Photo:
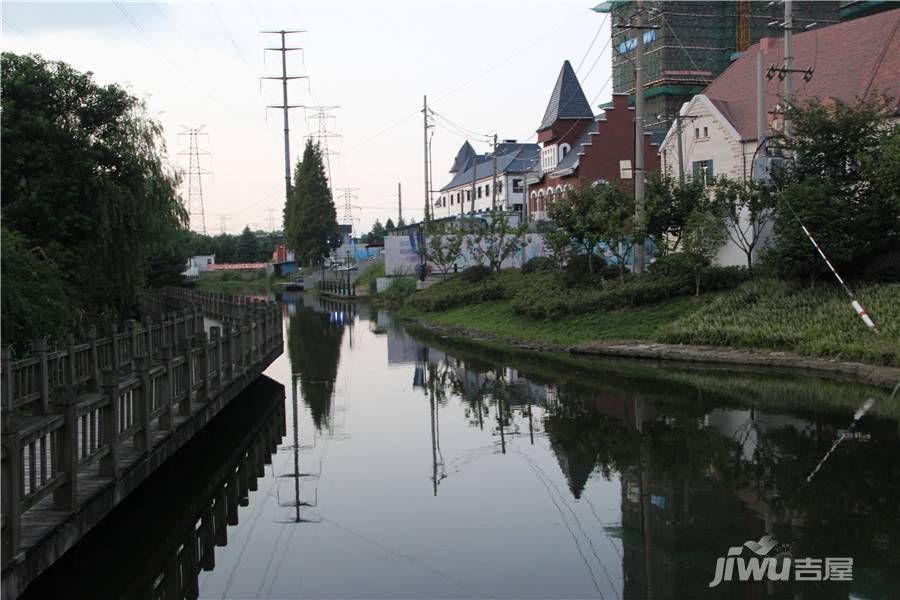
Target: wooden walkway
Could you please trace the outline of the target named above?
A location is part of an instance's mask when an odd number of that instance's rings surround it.
[[[50,352],[45,343],[35,342],[33,356],[14,362],[5,348],[2,363],[2,486],[3,598],[15,598],[39,575],[204,426],[267,367],[283,350],[281,316],[277,305],[238,297],[178,290],[169,290],[143,298],[144,312],[149,316],[140,324],[131,322],[121,334],[114,327],[106,338],[90,335],[88,341],[77,345],[71,338],[63,349]],[[224,325],[204,328],[205,319],[213,319]]]

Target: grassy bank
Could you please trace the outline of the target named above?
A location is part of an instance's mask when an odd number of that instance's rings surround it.
[[[566,346],[589,340],[622,340],[627,339],[654,340],[662,328],[682,317],[692,314],[709,301],[707,297],[695,298],[683,297],[647,306],[641,306],[619,311],[598,311],[564,317],[556,320],[536,319],[517,313],[509,301],[496,301],[468,306],[455,307],[444,311],[426,312],[409,308],[404,310],[404,314],[418,317],[435,324],[456,327],[463,327],[497,336],[513,338],[531,342]]]
[[[272,275],[261,273],[246,279],[243,274],[225,271],[227,272],[206,275],[201,278],[197,287],[202,290],[236,294],[241,292],[256,293],[264,293],[270,291],[275,284],[281,280]]]
[[[854,313],[844,293],[830,284],[811,289],[773,280],[752,281],[694,297],[667,280],[636,280],[570,290],[548,273],[523,274],[513,270],[468,283],[458,276],[407,297],[401,314],[440,325],[543,345],[566,346],[593,340],[642,340],[673,344],[685,344],[786,351],[808,356],[900,366],[900,284],[874,284],[858,288],[857,296],[879,325],[880,333],[871,333]],[[553,306],[553,310],[534,310],[537,303]],[[667,299],[657,300],[663,293],[672,294]],[[534,314],[554,315],[539,319]],[[556,309],[563,304],[568,310]]]

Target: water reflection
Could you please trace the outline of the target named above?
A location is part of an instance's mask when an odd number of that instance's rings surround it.
[[[225,548],[229,542],[228,528],[239,525],[239,516],[249,504],[249,493],[258,490],[258,481],[285,431],[284,387],[264,377],[250,387],[171,460],[158,469],[156,473],[28,589],[24,598],[119,598],[123,599],[148,598],[163,600],[198,597],[198,579],[200,572],[216,569],[216,548]]]
[[[197,586],[178,591],[176,597],[232,598],[377,597],[436,598],[452,597],[753,598],[895,598],[899,596],[900,482],[899,408],[881,390],[790,375],[491,351],[404,327],[379,310],[297,294],[282,295],[288,350],[266,373],[289,388],[276,437],[285,434],[260,483],[246,482],[248,504],[214,556],[199,552]],[[218,504],[223,478],[209,476],[211,492],[182,495],[183,480],[171,478],[143,502],[163,506],[167,516],[146,518],[143,504],[118,526],[147,537],[147,548],[109,535],[101,545],[73,553],[73,565],[82,566],[93,552],[100,556],[94,568],[70,571],[115,590],[104,597],[155,590],[162,599],[171,556],[189,557],[190,523],[198,524],[196,543],[225,535],[215,510],[234,506],[227,496]],[[797,556],[854,558],[853,582],[732,583],[709,589],[717,560],[731,547],[757,538],[773,530],[785,551]],[[807,478],[849,424],[855,408],[870,396],[877,403],[808,483]],[[224,435],[209,458],[238,474],[230,453],[243,451]],[[257,413],[247,413],[242,426],[255,427]],[[123,583],[106,573],[111,559]],[[67,574],[52,591],[66,590]],[[124,587],[132,573],[139,587]],[[231,488],[244,497],[240,481]]]
[[[290,304],[287,328],[287,349],[294,377],[299,383],[304,402],[310,410],[316,428],[321,431],[332,426],[332,404],[345,327],[352,319],[353,304],[325,302],[318,302],[315,308],[301,302]]]
[[[544,430],[574,499],[581,499],[587,482],[595,477],[620,480],[623,584],[622,598],[768,597],[813,598],[896,597],[900,554],[891,540],[900,539],[898,426],[895,418],[871,416],[808,482],[819,460],[847,430],[855,403],[843,396],[862,393],[852,386],[818,382],[830,399],[847,408],[843,411],[808,397],[808,390],[796,397],[785,396],[783,382],[774,377],[769,389],[782,392],[759,405],[750,401],[736,407],[733,397],[720,395],[715,375],[662,372],[655,368],[636,369],[607,381],[615,366],[598,369],[587,361],[572,361],[570,367],[556,366],[559,381],[541,385],[530,381],[527,365],[515,370],[516,357],[504,356],[505,368],[486,364],[482,352],[459,350],[455,359],[433,346],[452,347],[431,337],[422,368],[433,397],[458,396],[479,417],[468,424],[483,427],[483,418],[494,412],[494,435],[521,431],[509,399],[538,398]],[[855,581],[768,585],[736,583],[709,590],[716,558],[728,548],[759,537],[773,531],[785,550],[796,556],[855,558]],[[751,373],[745,379],[765,390],[765,378]],[[865,390],[886,402],[886,394]],[[746,376],[731,374],[733,385]],[[882,411],[892,416],[896,406]],[[534,380],[544,379],[539,369]]]

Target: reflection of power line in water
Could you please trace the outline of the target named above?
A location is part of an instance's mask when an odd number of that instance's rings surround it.
[[[494,598],[494,594],[483,594],[472,588],[463,582],[456,580],[448,575],[429,566],[419,561],[410,555],[390,547],[374,539],[359,533],[332,520],[328,519],[321,515],[316,515],[322,522],[333,526],[351,535],[369,543],[393,555],[403,558],[413,565],[423,569],[443,579],[448,582],[457,586],[475,597],[489,597]]]
[[[511,451],[517,453],[526,461],[545,486],[551,495],[551,500],[556,504],[552,497],[552,493],[547,485],[552,486],[555,491],[557,496],[562,504],[569,511],[576,526],[582,535],[588,542],[592,553],[599,565],[603,570],[608,581],[612,589],[616,591],[616,586],[602,559],[599,556],[591,538],[587,534],[584,529],[579,518],[571,507],[565,500],[565,496],[549,476],[533,459],[516,448],[512,446]],[[575,536],[570,527],[566,524],[574,540]],[[605,535],[609,537],[608,532],[604,530]],[[580,546],[579,547],[579,553],[581,553]],[[596,586],[596,580],[594,582]]]

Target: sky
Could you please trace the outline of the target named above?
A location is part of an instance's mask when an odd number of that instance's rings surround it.
[[[327,138],[338,219],[342,222],[346,204],[341,189],[353,187],[351,205],[355,234],[367,232],[375,220],[397,219],[397,186],[402,185],[404,219],[422,220],[425,201],[422,96],[437,115],[432,139],[433,189],[438,190],[451,178],[447,172],[463,139],[469,139],[479,153],[490,151],[489,136],[532,142],[563,62],[570,60],[595,111],[612,96],[608,16],[590,11],[599,0],[584,2],[233,2],[2,3],[2,49],[18,53],[35,53],[93,73],[98,84],[118,83],[146,102],[149,114],[163,125],[169,162],[174,170],[188,167],[188,136],[178,134],[186,127],[203,127],[201,167],[212,172],[202,180],[206,230],[210,233],[237,233],[245,227],[280,230],[284,195],[283,119],[281,109],[266,109],[266,105],[281,105],[281,81],[259,79],[281,74],[280,53],[262,50],[280,44],[279,36],[260,34],[261,30],[297,29],[306,31],[289,37],[289,45],[303,47],[303,52],[288,52],[287,74],[308,77],[289,82],[289,105],[336,106],[324,124],[334,136]],[[301,156],[306,137],[317,132],[320,124],[313,111],[300,108],[290,110],[290,151],[292,164]]]

